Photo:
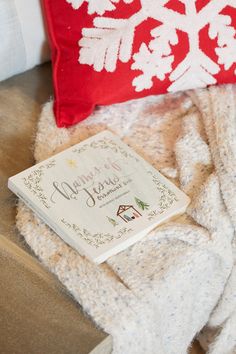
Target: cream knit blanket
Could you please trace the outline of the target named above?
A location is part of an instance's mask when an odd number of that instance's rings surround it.
[[[203,329],[199,338],[211,354],[232,354],[236,352],[236,268],[233,264],[235,259],[236,201],[236,89],[229,85],[193,92],[146,98],[121,104],[99,108],[88,120],[68,129],[59,129],[55,126],[51,102],[45,105],[39,122],[35,148],[35,157],[38,162],[104,129],[109,129],[117,134],[153,165],[176,183],[191,197],[192,201],[187,214],[156,229],[141,241],[99,266],[92,264],[67,245],[24,205],[20,203],[18,208],[17,225],[20,231],[41,261],[55,274],[98,325],[113,337],[113,353],[120,354],[185,354],[194,337]]]

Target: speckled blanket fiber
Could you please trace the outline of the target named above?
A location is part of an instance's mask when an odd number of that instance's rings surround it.
[[[198,335],[201,342],[210,354],[232,354],[236,352],[236,269],[234,265],[235,256],[236,198],[236,89],[232,86],[222,86],[202,90],[163,96],[155,96],[126,103],[100,108],[87,120],[67,130],[57,128],[54,122],[51,102],[45,105],[39,122],[35,148],[35,157],[38,162],[104,129],[109,129],[117,134],[153,165],[176,183],[191,197],[192,201],[187,213],[176,220],[157,228],[140,242],[111,258],[105,263],[98,266],[85,259],[67,245],[26,207],[22,202],[18,205],[17,226],[29,245],[44,264],[55,274],[98,325],[113,337],[113,353],[120,354],[182,354],[186,353],[194,337]]]

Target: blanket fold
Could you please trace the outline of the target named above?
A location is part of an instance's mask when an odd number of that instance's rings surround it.
[[[48,268],[55,274],[98,325],[113,337],[113,353],[148,354],[186,354],[193,339],[200,331],[199,340],[210,354],[234,354],[236,349],[236,285],[235,264],[236,187],[236,90],[231,85],[183,93],[147,98],[106,107],[99,108],[93,115],[83,122],[68,129],[59,129],[55,126],[51,102],[45,105],[39,122],[35,148],[35,157],[38,162],[104,129],[109,129],[116,133],[146,159],[183,189],[191,197],[191,203],[186,214],[157,228],[139,242],[111,258],[105,263],[99,266],[90,263],[67,245],[23,204],[19,203],[17,219],[17,226],[35,253]]]

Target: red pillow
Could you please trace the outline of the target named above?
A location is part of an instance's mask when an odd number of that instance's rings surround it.
[[[67,126],[77,123],[90,115],[96,105],[107,105],[149,95],[201,87],[218,83],[226,83],[235,81],[236,76],[236,0],[72,0],[44,0],[45,10],[51,42],[55,99],[54,104],[54,110],[58,127]]]

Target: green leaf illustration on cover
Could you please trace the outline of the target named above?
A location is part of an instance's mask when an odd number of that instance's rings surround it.
[[[107,216],[108,221],[109,221],[114,227],[118,225],[118,224],[114,219]]]
[[[146,210],[144,209],[148,210],[149,208],[149,204],[148,204],[145,202],[144,202],[138,198],[136,197],[135,196],[135,201],[139,208],[143,210]]]

